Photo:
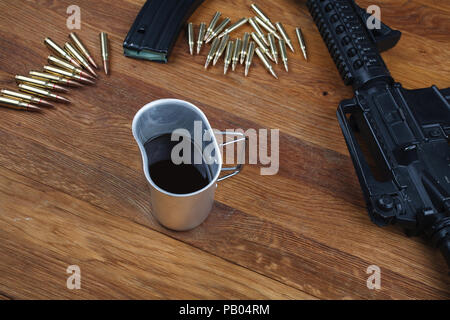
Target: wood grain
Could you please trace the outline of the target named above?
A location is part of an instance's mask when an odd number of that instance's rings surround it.
[[[294,27],[301,26],[305,34],[311,59],[306,63],[297,52],[289,54],[290,71],[287,75],[277,66],[280,81],[273,80],[256,58],[249,78],[244,78],[242,67],[225,77],[221,67],[203,71],[206,48],[200,56],[189,56],[184,33],[177,41],[169,64],[163,65],[123,58],[121,44],[143,1],[87,1],[76,1],[82,11],[82,30],[77,32],[100,63],[98,33],[106,30],[111,41],[111,77],[102,75],[96,86],[70,92],[73,104],[48,110],[42,116],[0,109],[0,211],[0,296],[19,298],[279,298],[449,299],[450,282],[443,259],[421,239],[405,237],[398,228],[376,228],[367,217],[361,191],[334,113],[339,102],[352,96],[352,90],[344,86],[322,40],[302,1],[257,1],[274,19],[282,21],[294,41]],[[152,217],[147,183],[142,173],[140,154],[131,134],[131,121],[137,110],[149,101],[168,97],[188,100],[201,108],[216,129],[280,128],[280,172],[275,176],[260,176],[260,166],[247,166],[239,176],[220,184],[214,209],[205,223],[193,231],[178,233],[164,229]],[[435,84],[443,88],[450,83],[448,30],[450,10],[431,1],[378,1],[385,23],[404,32],[398,46],[383,55],[395,78],[409,88],[425,87]],[[62,45],[67,40],[66,9],[73,1],[2,1],[0,5],[0,85],[14,89],[13,75],[41,68],[49,52],[41,42],[47,35]],[[229,1],[207,0],[190,19],[197,25],[219,10],[234,20],[248,14],[251,1],[237,0]],[[65,288],[66,266],[79,263],[83,271],[83,289],[74,293]],[[366,268],[374,263],[382,268],[382,290],[368,290]],[[360,1],[361,6],[373,3]]]

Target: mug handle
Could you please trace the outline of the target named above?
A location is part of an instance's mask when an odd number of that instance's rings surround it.
[[[230,132],[223,131],[225,132],[219,132],[219,134],[226,136],[232,136],[237,137],[235,140],[223,143],[218,146],[222,147],[230,144],[234,144],[239,142],[244,141],[243,148],[243,153],[240,154],[244,154],[246,149],[246,143],[247,139],[244,133]],[[239,162],[236,166],[223,168],[222,169],[221,171],[234,171],[234,172],[223,176],[217,179],[218,183],[219,182],[232,177],[238,174],[242,171],[244,165],[243,163],[239,164]]]

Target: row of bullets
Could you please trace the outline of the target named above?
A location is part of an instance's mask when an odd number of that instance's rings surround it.
[[[206,70],[211,63],[215,66],[224,53],[224,74],[226,74],[230,66],[234,72],[239,61],[242,66],[245,61],[245,68],[244,75],[248,76],[255,52],[260,59],[267,70],[276,78],[279,79],[270,61],[279,64],[279,55],[287,73],[289,70],[288,63],[287,46],[293,52],[295,52],[294,47],[282,23],[276,22],[274,25],[268,17],[256,4],[252,4],[251,8],[256,15],[255,17],[246,18],[242,18],[227,28],[227,26],[231,23],[231,19],[227,17],[217,26],[221,15],[220,11],[215,13],[207,29],[205,22],[200,24],[197,40],[197,54],[200,54],[203,43],[212,43],[206,59],[205,68]],[[245,32],[242,39],[230,40],[230,34],[247,23],[253,28],[254,32],[249,33]],[[188,41],[190,54],[194,55],[195,42],[194,23],[188,23]],[[303,34],[300,28],[296,28],[296,34],[305,60],[308,60],[307,49]]]
[[[15,79],[20,92],[4,89],[0,90],[0,106],[14,109],[30,111],[41,111],[40,106],[51,107],[55,107],[48,100],[61,103],[70,103],[70,100],[60,95],[60,93],[69,93],[68,87],[82,87],[85,85],[95,85],[95,80],[98,76],[94,69],[99,69],[92,56],[76,34],[72,32],[69,34],[69,38],[73,42],[66,42],[63,48],[57,44],[50,38],[45,38],[44,43],[55,55],[47,56],[48,64],[43,67],[43,72],[39,71],[30,71],[28,76],[16,75]],[[107,34],[103,32],[100,35],[102,59],[105,73],[109,75],[109,47]]]

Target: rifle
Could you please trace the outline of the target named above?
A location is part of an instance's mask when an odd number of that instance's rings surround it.
[[[353,86],[355,97],[340,103],[337,114],[365,199],[371,220],[380,227],[395,223],[403,227],[408,235],[415,236],[423,235],[429,239],[434,247],[439,248],[450,268],[450,146],[449,142],[450,126],[450,88],[439,90],[435,85],[428,88],[413,90],[407,90],[393,79],[380,54],[396,45],[402,34],[380,22],[382,28],[371,30],[367,25],[367,20],[370,16],[352,0],[307,0],[307,6],[336,65],[345,84]],[[370,151],[374,162],[372,167],[368,158],[360,141],[363,141]]]

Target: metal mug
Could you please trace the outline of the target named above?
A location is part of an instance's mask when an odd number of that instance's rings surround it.
[[[150,193],[153,216],[165,227],[177,231],[184,231],[192,229],[200,225],[207,217],[212,209],[217,183],[238,174],[242,170],[243,164],[239,164],[233,167],[223,167],[223,160],[220,147],[232,143],[242,142],[245,149],[245,134],[230,132],[219,132],[223,135],[236,137],[234,141],[219,144],[212,128],[204,113],[197,107],[188,102],[174,99],[162,99],[150,103],[141,108],[135,116],[133,121],[132,128],[133,135],[140,149],[142,156],[144,174],[150,186]],[[209,184],[200,190],[187,194],[175,194],[162,189],[152,180],[149,170],[152,161],[158,161],[158,151],[153,157],[152,150],[146,150],[145,143],[162,135],[171,134],[178,129],[185,129],[194,137],[194,121],[200,121],[204,129],[203,133],[207,132],[211,136],[211,141],[202,141],[202,145],[194,144],[197,152],[203,151],[208,145],[213,147],[210,153],[211,157],[206,165],[208,169]],[[233,171],[225,176],[220,176],[222,171]]]

